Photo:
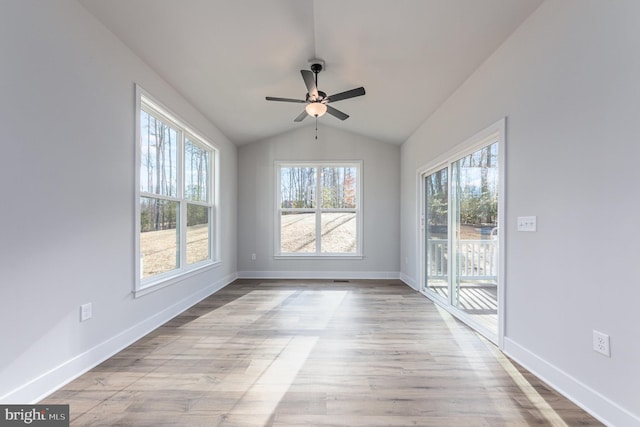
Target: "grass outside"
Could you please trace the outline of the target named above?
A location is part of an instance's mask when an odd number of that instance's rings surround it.
[[[140,245],[142,256],[142,277],[144,278],[176,269],[178,255],[177,250],[178,246],[176,242],[178,237],[176,229],[145,232],[140,234]],[[209,255],[209,233],[207,224],[202,224],[187,227],[187,264],[191,264],[208,259]]]
[[[144,278],[170,271],[176,268],[178,255],[177,234],[175,229],[154,231],[141,233],[140,244],[142,256],[142,277]],[[355,253],[357,240],[356,213],[342,212],[340,213],[323,213],[321,217],[321,249],[323,253]],[[286,253],[314,253],[316,242],[316,218],[314,213],[299,213],[282,216],[281,225],[282,234],[281,243],[281,252]],[[187,227],[187,264],[191,264],[208,259],[209,255],[209,236],[207,224]]]
[[[355,253],[357,239],[356,214],[349,212],[341,212],[337,213],[321,213],[321,252],[326,253]],[[281,253],[314,253],[316,249],[316,213],[296,213],[281,216]]]

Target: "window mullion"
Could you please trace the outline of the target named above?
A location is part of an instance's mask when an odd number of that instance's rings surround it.
[[[453,245],[453,235],[456,231],[455,227],[453,201],[454,201],[453,186],[454,179],[453,172],[453,162],[450,161],[447,166],[447,172],[448,180],[447,185],[448,197],[447,201],[448,205],[447,219],[448,223],[447,232],[447,254],[448,258],[447,263],[447,269],[448,275],[447,279],[448,293],[448,302],[451,306],[453,303],[453,287],[454,285],[453,280],[454,274],[453,269],[457,264],[453,259],[455,252]]]
[[[185,135],[183,131],[180,131],[179,134],[177,154],[177,186],[178,186],[176,194],[179,199],[184,199],[184,171],[185,169],[183,165],[185,156],[184,155],[184,141]]]
[[[140,197],[152,198],[157,199],[176,202],[180,202],[181,199],[176,197],[162,195],[160,194],[144,192],[140,192]]]
[[[322,250],[321,245],[321,236],[322,228],[321,221],[322,217],[321,212],[322,195],[321,190],[321,175],[322,166],[318,165],[316,168],[316,232],[316,255],[320,255]]]
[[[187,268],[187,212],[188,202],[185,193],[185,168],[184,164],[186,159],[185,151],[186,147],[185,141],[186,135],[184,131],[181,131],[179,140],[178,161],[178,195],[181,199],[180,206],[180,236],[179,240],[180,260],[180,269],[183,270]]]

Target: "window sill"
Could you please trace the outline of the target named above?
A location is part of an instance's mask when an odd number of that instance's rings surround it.
[[[133,291],[134,298],[138,298],[161,289],[183,281],[186,279],[211,270],[221,265],[222,261],[217,260],[176,274],[168,277],[164,277],[157,280],[142,284],[141,286]]]
[[[285,255],[279,254],[274,256],[274,260],[284,260],[301,259],[310,260],[308,259],[317,260],[359,260],[364,259],[364,256],[360,254],[348,255],[324,255],[308,254],[310,255],[302,254],[297,254]]]

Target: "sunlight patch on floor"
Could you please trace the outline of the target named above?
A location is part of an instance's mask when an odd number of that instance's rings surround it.
[[[266,425],[282,399],[289,389],[318,341],[318,337],[293,337],[278,356],[268,364],[262,373],[257,375],[255,381],[230,411],[228,416],[251,414],[256,425]],[[253,365],[254,370],[257,365]]]
[[[491,344],[487,343],[487,348],[492,352],[496,359],[530,402],[549,423],[554,427],[569,427],[566,423],[536,390],[503,353],[499,351],[496,347]]]
[[[569,427],[557,413],[544,399],[500,350],[493,344],[482,337],[479,337],[503,368],[512,380],[518,387],[531,404],[548,423],[554,427]],[[482,372],[486,370],[490,370],[486,363],[472,356],[477,352],[468,341],[460,338],[459,329],[468,327],[462,325],[446,310],[436,305],[436,308],[458,344],[461,350],[469,362],[469,366],[473,368],[475,372]],[[495,404],[500,405],[499,400]]]

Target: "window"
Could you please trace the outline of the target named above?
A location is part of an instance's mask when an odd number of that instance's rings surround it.
[[[214,239],[215,209],[213,189],[215,151],[210,144],[198,136],[185,125],[139,90],[138,127],[138,177],[137,194],[139,201],[137,216],[138,231],[136,245],[139,259],[136,292],[205,266],[214,264]]]
[[[276,163],[276,170],[278,195],[277,199],[276,256],[318,256],[323,257],[340,256],[362,257],[361,206],[360,198],[361,190],[361,162],[345,162],[324,164],[306,163]]]

